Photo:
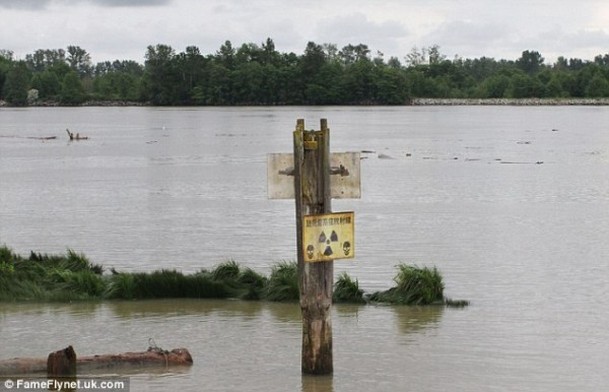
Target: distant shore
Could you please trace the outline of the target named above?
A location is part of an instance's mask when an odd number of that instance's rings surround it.
[[[404,106],[609,106],[609,98],[521,98],[517,99],[513,98],[486,98],[482,99],[470,98],[413,98]],[[42,101],[31,104],[25,107],[130,107],[153,106],[148,102],[120,101],[107,101],[93,100],[77,105],[63,105],[56,101]],[[0,107],[10,107],[5,101],[0,100]]]
[[[609,98],[526,98],[520,99],[498,98],[477,99],[463,98],[413,98],[410,104],[414,106],[482,106],[486,105],[491,106],[604,106],[609,105]]]
[[[125,101],[112,101],[92,100],[90,101],[86,101],[80,104],[74,105],[68,105],[62,104],[58,101],[38,101],[21,107],[90,107],[132,107],[153,106],[147,102]],[[0,100],[0,107],[16,107],[7,104],[6,101]]]

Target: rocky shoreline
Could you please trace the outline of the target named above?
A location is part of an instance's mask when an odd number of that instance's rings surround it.
[[[86,101],[81,104],[73,105],[64,105],[57,101],[38,101],[27,105],[24,107],[132,107],[151,106],[150,103],[146,103],[131,101],[112,101],[92,100],[90,101]],[[0,107],[15,107],[10,105],[6,101],[0,100]]]
[[[609,105],[609,98],[526,98],[520,99],[498,98],[477,99],[459,98],[415,98],[409,103],[414,106],[482,106],[486,105],[491,106],[604,106]]]

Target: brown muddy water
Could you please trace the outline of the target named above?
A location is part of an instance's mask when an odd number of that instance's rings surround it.
[[[131,390],[288,391],[490,391],[599,391],[609,385],[606,363],[609,356],[609,315],[605,301],[609,293],[609,116],[608,107],[312,107],[264,108],[41,108],[0,110],[0,242],[23,254],[65,252],[67,247],[86,254],[92,262],[130,272],[173,268],[189,273],[232,259],[267,275],[274,264],[295,258],[294,204],[290,201],[266,200],[266,153],[291,151],[291,135],[297,118],[306,118],[306,129],[319,128],[319,118],[328,118],[332,151],[371,151],[362,154],[362,199],[333,201],[334,211],[353,210],[356,215],[356,259],[335,262],[335,273],[348,272],[366,292],[391,288],[398,262],[435,266],[443,273],[448,298],[471,300],[470,307],[458,309],[336,305],[333,310],[334,374],[330,377],[303,377],[300,372],[301,323],[297,304],[196,300],[113,302],[77,304],[0,304],[0,359],[22,356],[44,356],[71,343],[80,355],[145,350],[151,337],[162,348],[187,347],[196,361],[191,369],[131,373]],[[89,137],[86,141],[68,142],[65,128]],[[30,138],[58,136],[50,141]]]

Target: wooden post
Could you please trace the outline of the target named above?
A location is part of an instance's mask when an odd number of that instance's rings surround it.
[[[57,377],[76,377],[76,360],[77,362],[76,354],[72,346],[68,346],[67,348],[49,354],[47,361],[47,376],[52,378]]]
[[[306,374],[323,375],[333,373],[332,336],[331,314],[333,281],[333,261],[311,263],[304,260],[302,237],[302,224],[304,215],[322,214],[331,212],[329,148],[329,132],[326,119],[321,119],[321,131],[304,131],[304,119],[298,119],[294,135],[294,179],[296,208],[297,252],[301,311],[303,324],[302,347],[302,372]]]

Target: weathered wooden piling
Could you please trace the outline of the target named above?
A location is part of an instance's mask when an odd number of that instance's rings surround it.
[[[331,312],[333,281],[333,261],[315,262],[305,262],[302,242],[303,220],[305,215],[323,214],[331,212],[329,140],[329,132],[326,119],[321,119],[321,129],[317,131],[304,131],[304,119],[298,119],[294,135],[294,178],[296,210],[297,245],[300,298],[303,325],[302,338],[302,360],[301,364],[303,373],[320,375],[333,373],[332,332]]]
[[[47,359],[47,377],[75,377],[77,368],[76,363],[77,359],[76,354],[72,346],[68,346],[67,348],[50,353]]]

